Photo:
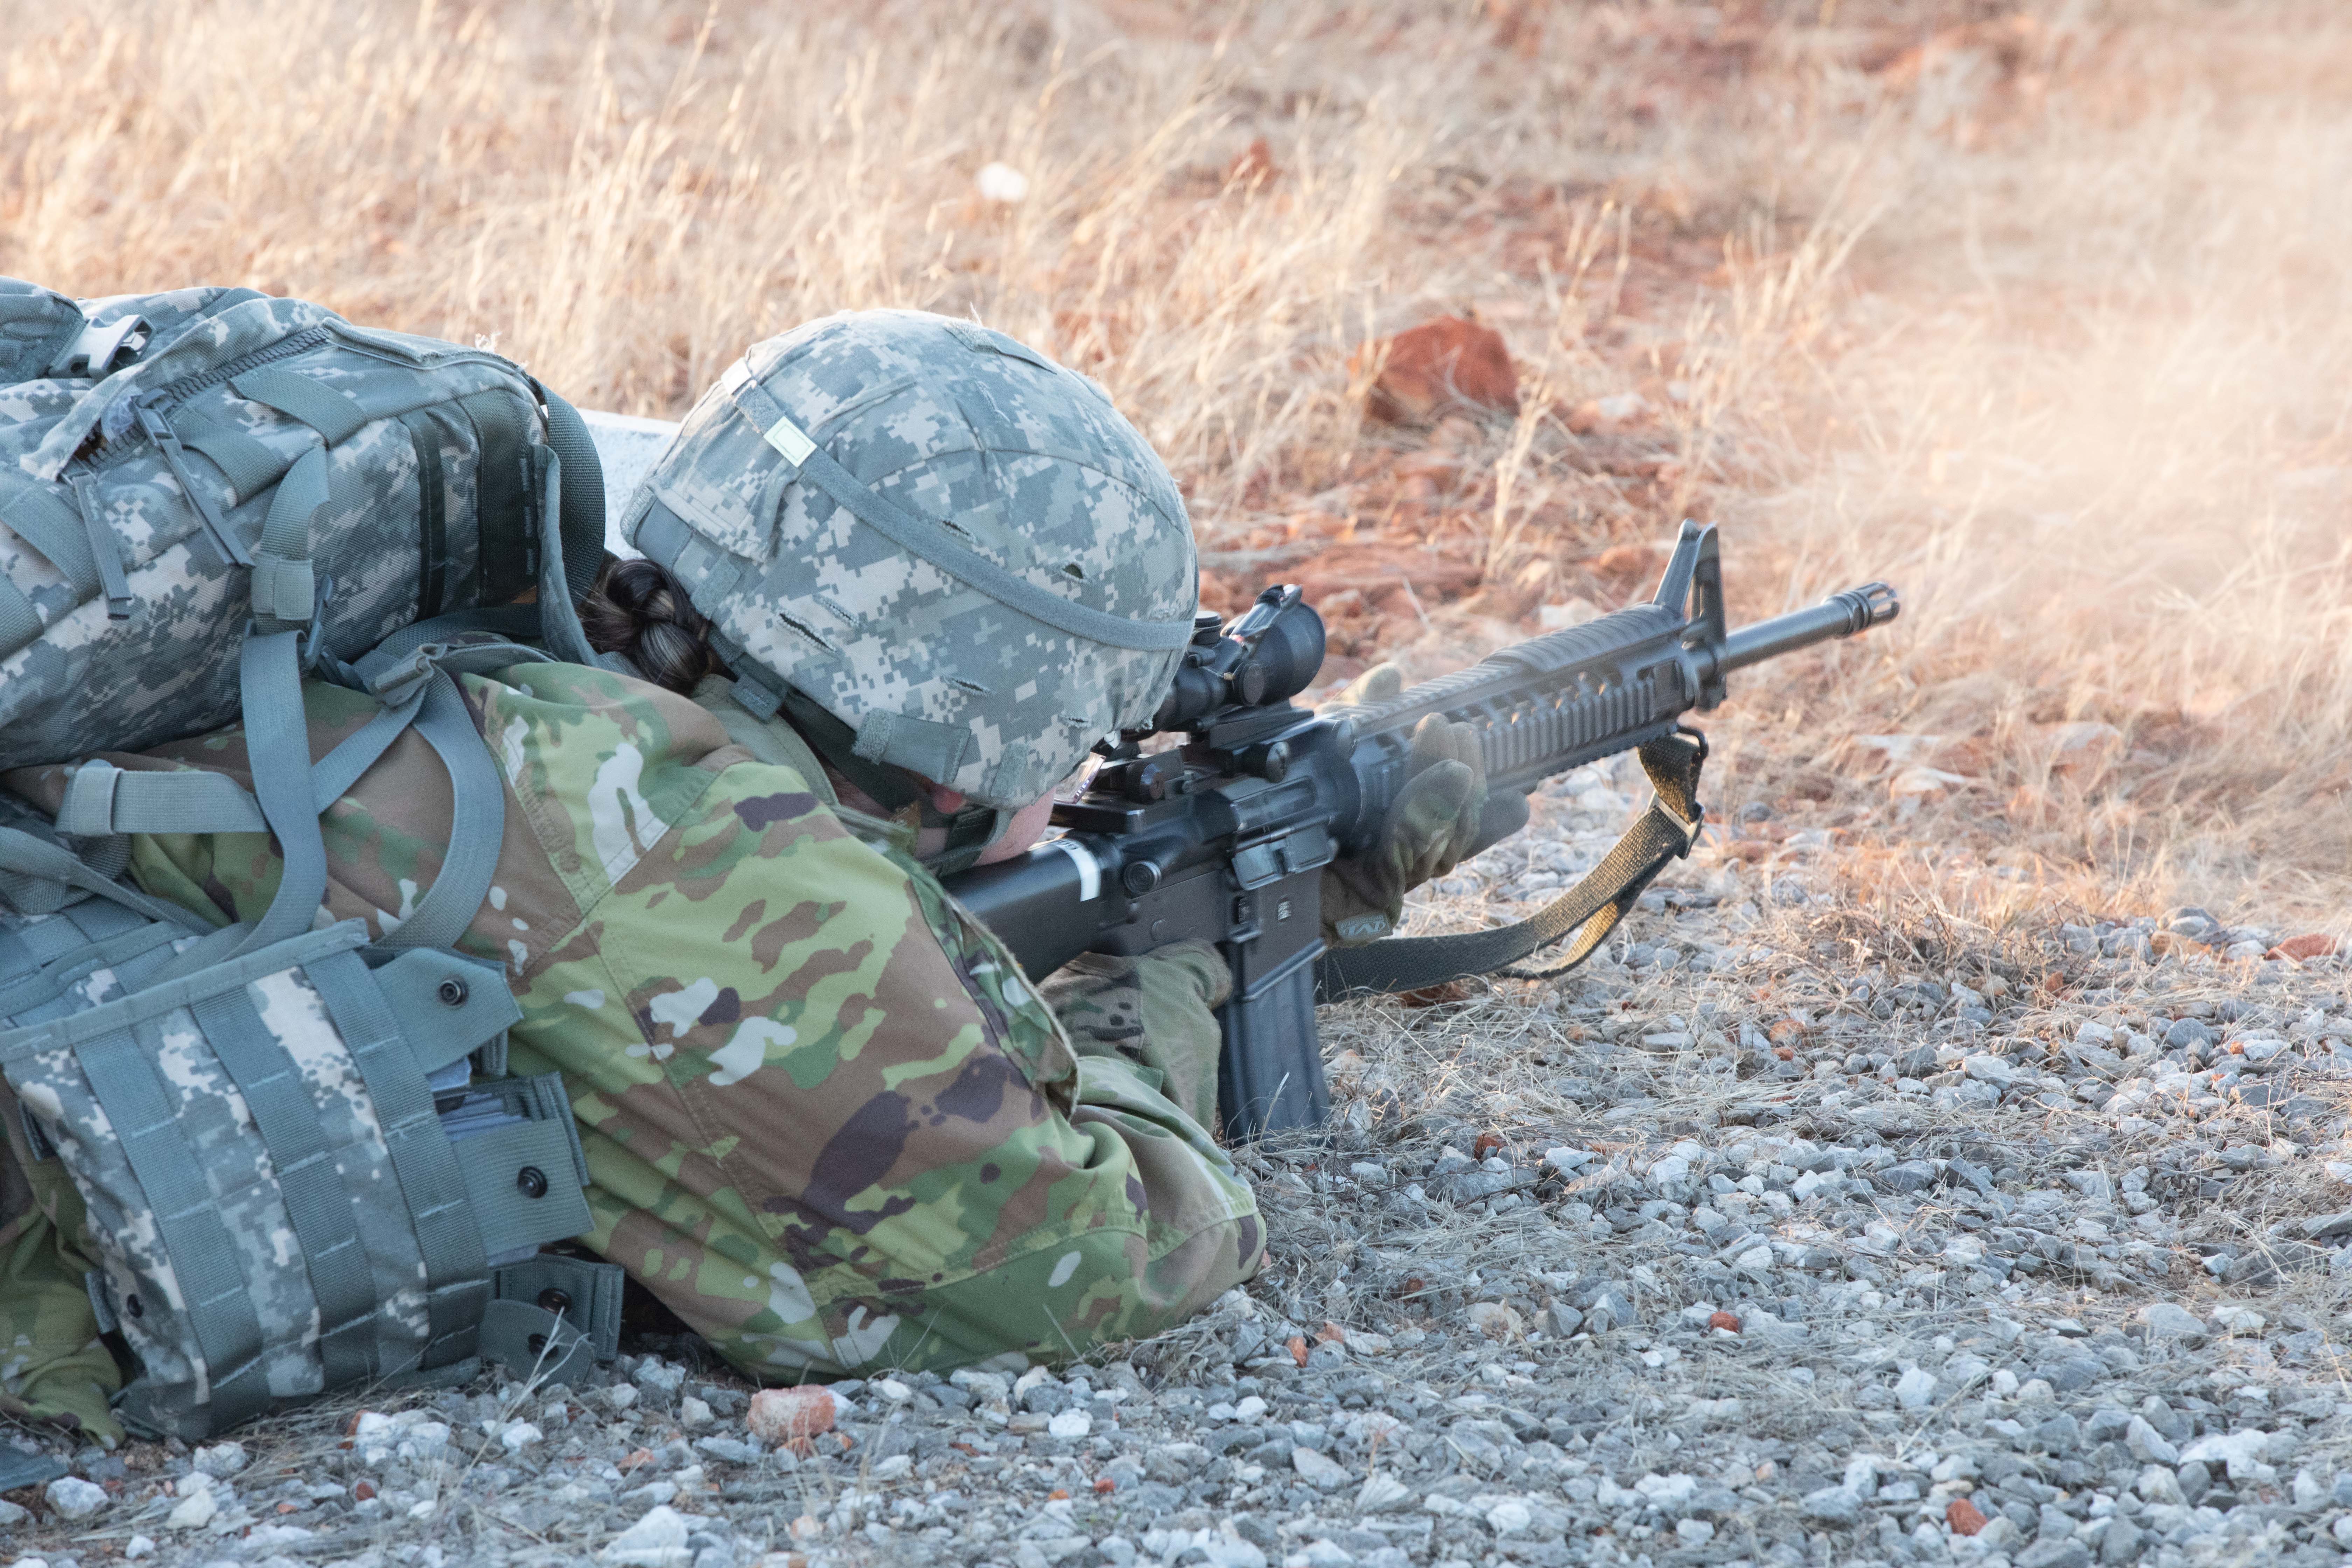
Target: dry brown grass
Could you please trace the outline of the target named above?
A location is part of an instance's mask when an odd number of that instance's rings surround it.
[[[1218,595],[1372,541],[1433,549],[1484,585],[1450,605],[1371,584],[1334,613],[1355,658],[1419,642],[1421,659],[1518,634],[1537,603],[1625,593],[1643,563],[1609,547],[1658,537],[1686,510],[1724,521],[1737,605],[1760,615],[1868,575],[1899,581],[1909,606],[1896,632],[1754,678],[1720,724],[1719,798],[1778,798],[1785,820],[1851,829],[1849,871],[1895,898],[1984,919],[2054,894],[2115,908],[2189,898],[2325,915],[2342,906],[2352,840],[2352,17],[2326,4],[2049,3],[2021,22],[1983,6],[1863,0],[1737,5],[1357,3],[751,6],[163,4],[79,9],[0,0],[0,269],[88,294],[205,279],[312,296],[361,319],[500,346],[587,405],[674,415],[751,340],[837,307],[897,304],[976,314],[1091,370],[1161,447],[1191,492]],[[1367,337],[1464,308],[1501,329],[1523,370],[1519,420],[1416,433],[1362,429],[1344,362]],[[1886,787],[1915,762],[1960,778],[1902,816]],[[973,176],[993,160],[1026,174],[1026,201],[985,201]],[[1652,410],[1595,429],[1580,405],[1632,391]],[[1932,735],[1898,762],[1854,736]],[[2023,879],[1965,874],[2005,857]]]

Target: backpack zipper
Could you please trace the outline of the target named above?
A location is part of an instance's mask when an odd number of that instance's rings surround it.
[[[193,395],[268,363],[324,345],[332,335],[324,325],[312,325],[278,342],[246,353],[214,369],[170,381],[141,396],[159,406],[167,403],[174,407]]]

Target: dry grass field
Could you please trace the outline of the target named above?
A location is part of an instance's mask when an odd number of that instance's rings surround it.
[[[834,308],[893,304],[975,314],[1091,371],[1160,445],[1191,492],[1214,603],[1288,574],[1322,592],[1344,655],[1401,652],[1423,668],[1533,628],[1545,605],[1622,599],[1682,514],[1721,521],[1737,611],[1767,614],[1867,576],[1896,580],[1908,607],[1896,632],[1748,679],[1718,724],[1717,801],[1779,800],[1783,824],[1832,827],[1854,886],[1990,922],[2053,904],[2144,913],[2186,900],[2325,924],[2342,908],[2352,847],[2352,570],[2345,524],[2352,510],[2352,16],[2328,4],[2066,3],[2023,8],[1844,0],[1721,5],[1510,3],[792,6],[130,4],[7,6],[0,76],[0,268],[88,295],[202,279],[320,298],[358,319],[499,345],[584,404],[672,416],[750,341]],[[1364,423],[1367,342],[1443,312],[1498,329],[1518,369],[1519,412],[1417,429]]]
[[[1737,620],[1880,577],[1905,595],[1895,626],[1748,674],[1711,721],[1710,841],[1576,982],[1325,1013],[1341,1119],[1324,1142],[1245,1152],[1268,1215],[1274,1266],[1192,1326],[1040,1393],[860,1384],[859,1447],[822,1464],[682,1445],[734,1425],[742,1391],[630,1363],[631,1392],[502,1389],[438,1398],[465,1454],[407,1467],[335,1448],[343,1405],[254,1433],[242,1514],[164,1542],[171,1568],[221,1549],[387,1564],[573,1563],[677,1503],[699,1534],[603,1561],[705,1567],[915,1561],[1105,1563],[2333,1563],[2352,1540],[2352,1253],[2340,1159],[2352,1035],[2343,963],[2246,962],[2276,936],[2352,932],[2352,8],[2326,0],[1009,0],[1004,4],[263,4],[257,0],[0,1],[0,270],[82,295],[215,281],[319,299],[357,320],[497,346],[584,405],[673,418],[751,342],[836,308],[897,305],[978,316],[1097,376],[1167,457],[1191,499],[1212,605],[1304,581],[1331,622],[1335,679],[1385,656],[1420,675],[1643,592],[1680,518],[1718,521]],[[1630,771],[1596,769],[1545,792],[1534,828],[1416,900],[1423,927],[1487,919],[1591,863],[1638,803]],[[1517,387],[1507,405],[1385,419],[1395,333],[1451,315],[1499,332]],[[33,1543],[106,1559],[166,1515],[184,1460],[80,1456],[117,1511]],[[2210,909],[2230,961],[2142,920],[2188,902]],[[1944,1510],[1971,1487],[1993,1520],[1979,1541]],[[1090,1439],[1044,1429],[1066,1407],[1097,1412]],[[501,1435],[527,1416],[561,1463]]]

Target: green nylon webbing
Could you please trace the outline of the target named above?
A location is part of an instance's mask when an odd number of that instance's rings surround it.
[[[569,1108],[561,1121],[529,1121],[500,1127],[455,1142],[456,1158],[471,1196],[471,1213],[487,1255],[494,1257],[578,1235],[593,1226],[593,1219],[572,1166]],[[518,1180],[525,1168],[537,1168],[543,1179],[533,1193]]]
[[[251,566],[251,555],[221,514],[208,490],[197,484],[185,460],[185,448],[174,430],[152,403],[141,402],[136,405],[136,416],[170,468],[184,498],[195,511],[226,565]]]
[[[316,579],[310,558],[311,521],[330,499],[328,448],[320,446],[307,452],[284,474],[271,498],[258,546],[254,551],[249,591],[253,613],[257,619],[291,627],[307,626],[316,608]]]
[[[200,453],[218,468],[233,490],[233,505],[247,500],[277,482],[291,465],[291,460],[250,435],[211,419],[182,413],[173,425],[184,447]]]
[[[168,922],[184,931],[202,929],[185,910],[102,876],[70,852],[18,829],[0,826],[0,901],[24,913],[48,913],[62,906],[61,889],[70,888],[100,896],[153,919]]]
[[[0,574],[0,658],[5,658],[43,636],[47,626],[29,597],[7,576]]]
[[[110,620],[128,620],[135,608],[122,560],[121,543],[106,521],[94,474],[83,469],[73,472],[68,479],[84,527],[84,535],[97,568]]]
[[[598,1359],[609,1360],[615,1354],[621,1328],[626,1272],[620,1265],[554,1253],[542,1253],[493,1271],[493,1289],[497,1299],[525,1301],[563,1317],[589,1340]]]
[[[311,931],[266,950],[230,956],[212,943],[243,936],[247,927],[226,926],[192,943],[182,957],[196,954],[205,960],[185,972],[147,980],[133,992],[96,1006],[0,1033],[0,1068],[35,1053],[75,1046],[204,997],[234,989],[291,966],[310,964],[320,954],[348,952],[367,942],[366,931],[360,921],[349,921]]]
[[[548,531],[547,543],[561,549],[563,556],[563,580],[572,602],[583,598],[591,591],[601,568],[605,535],[605,489],[600,455],[582,417],[566,400],[533,378],[530,383],[544,405],[547,445],[561,462],[556,493],[542,503],[557,510],[556,527]]]
[[[265,365],[234,377],[230,386],[242,396],[272,408],[317,431],[331,447],[348,439],[374,418],[352,399],[320,382],[279,366]]]
[[[449,565],[446,517],[447,486],[443,461],[440,426],[427,410],[415,410],[400,416],[408,430],[418,465],[420,565],[417,619],[429,620],[442,614],[446,594],[446,580]]]
[[[217,1200],[178,1121],[173,1100],[133,1029],[126,1026],[76,1045],[76,1057],[141,1185],[173,1275],[182,1306],[203,1355],[216,1426],[232,1426],[262,1413],[268,1402],[261,1331],[235,1247],[216,1207]]]
[[[320,1314],[319,1348],[328,1387],[373,1376],[377,1361],[373,1325],[377,1306],[371,1265],[353,1222],[352,1206],[333,1152],[327,1145],[315,1102],[287,1047],[264,1025],[247,990],[240,989],[200,1000],[191,1007],[215,1053],[238,1088],[267,1148]]]
[[[67,579],[79,597],[86,599],[100,590],[99,570],[77,510],[42,485],[13,473],[0,472],[0,521],[19,536]]]
[[[56,819],[59,830],[78,837],[146,833],[241,833],[268,831],[268,824],[255,795],[226,775],[192,768],[163,772],[127,771],[94,759],[74,769]],[[413,700],[398,706],[385,706],[312,766],[311,791],[315,810],[323,814],[345,795],[419,714],[420,702]]]
[[[530,499],[524,465],[527,439],[519,399],[509,392],[494,388],[458,399],[457,405],[472,422],[478,441],[475,491],[478,536],[475,598],[483,604],[507,605],[533,584],[529,512]]]
[[[473,1354],[474,1338],[488,1292],[487,1256],[468,1206],[467,1191],[422,1072],[392,1013],[356,952],[343,950],[306,964],[306,972],[341,1036],[372,1098],[425,1267],[428,1339],[419,1364],[429,1369]]]
[[[247,756],[257,800],[278,843],[283,866],[276,896],[237,950],[248,952],[311,928],[329,881],[327,858],[312,790],[307,717],[302,699],[296,632],[283,631],[247,637],[240,650],[240,679]]]
[[[66,989],[100,967],[122,968],[134,959],[169,943],[184,931],[155,922],[140,920],[132,930],[70,945],[61,952],[32,952],[39,968],[29,973],[21,973],[15,963],[0,977],[0,1027],[11,1022],[38,1022],[25,1016],[58,998]],[[63,921],[48,921],[33,930],[45,930],[63,925]],[[11,939],[22,946],[31,947],[11,932]],[[128,987],[130,979],[119,973],[118,977]]]
[[[96,758],[73,769],[56,817],[58,831],[79,838],[137,833],[253,833],[268,831],[268,825],[253,795],[225,774],[193,769],[163,773],[125,771]]]
[[[451,947],[463,936],[488,896],[503,840],[506,799],[504,782],[475,728],[454,681],[446,671],[436,669],[427,683],[415,729],[437,752],[448,773],[453,791],[453,812],[446,849],[432,883],[412,914],[382,938],[382,945],[394,948]]]
[[[1536,915],[1517,923],[1480,931],[1387,940],[1326,952],[1317,963],[1316,992],[1318,1004],[1360,993],[1401,993],[1496,973],[1517,979],[1549,979],[1573,968],[1597,949],[1668,862],[1688,855],[1704,816],[1696,796],[1706,745],[1692,733],[1677,732],[1646,742],[1638,753],[1658,797],[1593,870]],[[1509,966],[1572,933],[1578,937],[1557,966],[1529,973]]]

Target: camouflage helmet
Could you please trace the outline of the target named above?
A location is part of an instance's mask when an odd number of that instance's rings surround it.
[[[627,542],[680,578],[735,673],[737,700],[765,718],[782,706],[796,721],[831,715],[838,742],[865,763],[910,772],[1005,813],[1044,796],[1108,733],[1146,723],[1168,689],[1191,633],[1198,595],[1196,552],[1181,497],[1165,465],[1096,384],[998,331],[940,315],[896,310],[836,313],[755,345],[702,397],[635,496],[622,527]]]

